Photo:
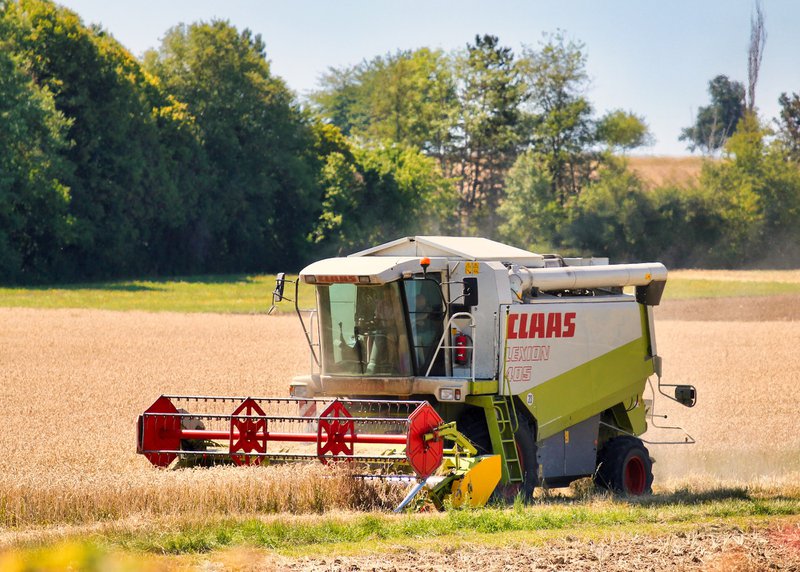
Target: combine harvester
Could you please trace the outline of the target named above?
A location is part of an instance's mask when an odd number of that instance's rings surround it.
[[[345,458],[364,463],[385,477],[413,479],[416,483],[398,509],[404,508],[421,489],[441,509],[448,497],[452,506],[485,504],[490,496],[530,498],[535,485],[562,486],[591,475],[598,485],[624,495],[642,495],[652,490],[652,460],[641,436],[647,429],[647,418],[656,427],[651,399],[644,399],[646,387],[691,408],[697,399],[694,386],[661,384],[661,359],[657,354],[653,315],[666,283],[667,269],[660,263],[609,265],[607,259],[585,259],[536,254],[479,237],[407,237],[345,257],[322,260],[306,267],[295,282],[295,306],[309,345],[313,372],[292,381],[288,398],[161,396],[138,418],[137,449],[156,466],[167,467],[179,458],[207,464],[219,459],[243,465],[316,459],[324,463]],[[296,301],[300,281],[316,288],[317,309],[304,320]],[[284,300],[285,275],[279,275],[273,302]],[[670,443],[693,443],[686,435]],[[654,373],[659,378],[655,390],[649,380]]]

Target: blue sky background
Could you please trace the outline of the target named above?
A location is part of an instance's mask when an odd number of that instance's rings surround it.
[[[86,23],[99,23],[137,56],[158,44],[165,31],[176,24],[220,18],[262,34],[273,69],[300,97],[315,89],[318,77],[330,66],[341,67],[388,52],[425,46],[448,50],[462,48],[480,32],[498,35],[502,43],[517,50],[523,45],[536,46],[544,33],[560,29],[586,46],[591,84],[588,95],[599,115],[610,109],[622,108],[644,116],[656,139],[655,145],[642,151],[648,155],[686,155],[685,145],[677,140],[681,129],[691,123],[698,107],[708,103],[707,84],[718,73],[746,83],[748,46],[753,0],[649,0],[451,1],[307,0],[276,2],[245,0],[214,1],[204,0],[139,0],[135,2],[113,2],[106,0],[63,0],[59,3],[77,12]],[[800,3],[796,0],[763,0],[768,35],[756,101],[763,118],[776,116],[780,92],[800,92]]]

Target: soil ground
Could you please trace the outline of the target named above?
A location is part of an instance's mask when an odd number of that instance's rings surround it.
[[[665,300],[655,309],[656,321],[666,320],[693,321],[744,321],[751,322],[774,321],[800,321],[800,294],[758,297],[707,298],[679,300]]]
[[[665,535],[631,534],[622,533],[596,539],[589,539],[568,535],[563,538],[542,540],[530,535],[524,539],[494,539],[494,545],[462,541],[425,547],[421,544],[381,545],[368,554],[352,555],[328,555],[294,558],[276,556],[268,551],[253,549],[236,549],[196,559],[193,564],[212,569],[217,566],[232,570],[251,571],[267,569],[289,571],[380,572],[460,572],[467,570],[514,572],[522,570],[541,571],[671,571],[750,572],[769,570],[800,570],[800,526],[795,522],[768,527],[705,525],[697,529]]]

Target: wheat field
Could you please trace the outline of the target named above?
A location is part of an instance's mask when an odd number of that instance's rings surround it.
[[[629,167],[642,179],[646,187],[651,188],[670,185],[683,187],[696,184],[702,169],[704,158],[698,157],[633,156],[628,158]]]
[[[4,430],[0,436],[0,527],[87,523],[143,515],[235,514],[275,512],[315,512],[338,509],[367,509],[392,505],[398,500],[398,492],[382,485],[340,478],[341,469],[313,465],[257,468],[222,467],[173,471],[157,470],[135,452],[135,419],[160,393],[286,395],[291,377],[310,368],[303,335],[295,316],[253,316],[64,310],[0,309],[0,411]],[[699,390],[699,404],[690,410],[661,399],[656,411],[669,414],[668,421],[682,424],[699,442],[690,446],[652,445],[657,482],[669,487],[685,481],[771,483],[795,482],[800,466],[800,434],[794,429],[800,362],[795,349],[800,343],[800,322],[733,322],[662,320],[658,323],[659,353],[664,357],[665,383],[693,383]],[[651,430],[645,438],[659,439],[661,432]]]

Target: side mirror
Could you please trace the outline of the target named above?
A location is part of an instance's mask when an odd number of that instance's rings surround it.
[[[276,279],[276,285],[274,290],[272,294],[273,296],[273,304],[282,301],[284,298],[285,273],[278,273]]]
[[[284,288],[286,280],[285,277],[285,273],[278,273],[276,277],[276,284],[272,294],[272,304],[270,308],[267,313],[270,316],[275,309],[277,303],[284,300]]]
[[[689,385],[677,385],[675,388],[675,400],[686,407],[693,407],[696,403],[696,387]]]
[[[474,277],[467,277],[463,279],[464,288],[463,291],[464,296],[463,305],[469,307],[478,305],[478,279]]]

